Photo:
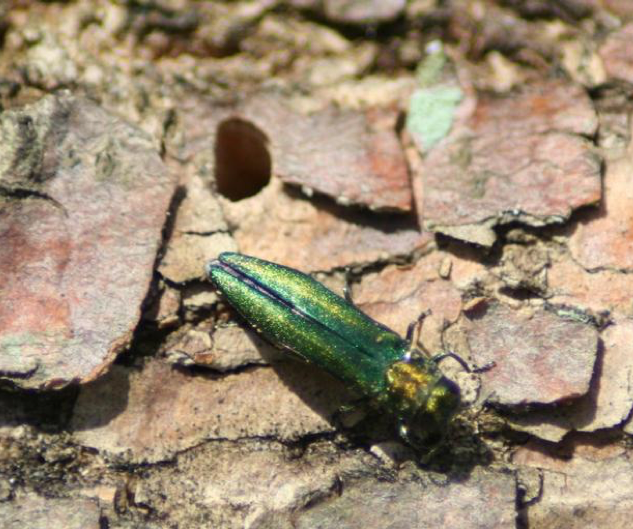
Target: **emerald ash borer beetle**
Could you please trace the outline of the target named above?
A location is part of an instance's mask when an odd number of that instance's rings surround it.
[[[350,302],[334,293],[309,276],[294,269],[260,259],[236,253],[222,253],[219,258],[208,263],[205,269],[211,281],[243,317],[273,344],[287,348],[307,362],[316,365],[344,383],[377,410],[390,414],[395,420],[400,436],[412,446],[428,450],[436,446],[444,436],[448,423],[460,404],[460,388],[440,372],[438,362],[445,354],[432,357],[425,356],[411,345],[414,324],[410,325],[406,339],[361,312]]]

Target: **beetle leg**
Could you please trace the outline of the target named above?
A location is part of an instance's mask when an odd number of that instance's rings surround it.
[[[366,397],[361,397],[340,406],[337,411],[334,412],[332,419],[335,425],[349,428],[349,423],[348,425],[344,424],[343,416],[351,414],[361,409],[366,409],[368,405],[369,399]]]
[[[418,318],[414,320],[408,325],[405,340],[409,343],[409,347],[413,349],[414,340],[414,336],[416,327],[420,329],[420,331],[424,321],[427,317],[431,315],[432,311],[428,309],[421,313]],[[418,348],[428,356],[430,356],[428,352],[420,340],[420,333],[419,333],[415,343]]]
[[[351,292],[350,281],[350,268],[346,266],[345,270],[344,283],[343,291],[345,300],[352,305],[356,306],[352,298]]]

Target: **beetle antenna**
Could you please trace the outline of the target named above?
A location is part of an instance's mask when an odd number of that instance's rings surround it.
[[[431,357],[431,361],[437,364],[441,361],[446,358],[452,358],[458,362],[464,369],[467,373],[472,373],[473,371],[465,360],[455,353],[450,351],[448,352],[443,352]]]
[[[462,366],[466,372],[476,374],[482,373],[488,371],[496,366],[496,362],[492,361],[484,365],[485,366],[471,368],[465,360],[461,356],[451,351],[447,351],[449,352],[440,353],[432,357],[431,356],[431,361],[437,364],[441,361],[446,358],[452,358],[458,362]]]

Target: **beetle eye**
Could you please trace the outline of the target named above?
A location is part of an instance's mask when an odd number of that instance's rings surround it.
[[[412,443],[419,448],[426,450],[432,448],[440,443],[444,437],[446,425],[443,420],[440,425],[435,414],[424,411],[419,411],[413,418],[408,425],[409,438]]]
[[[450,419],[459,407],[460,397],[459,386],[443,376],[435,386],[424,404],[412,418],[407,425],[411,441],[415,444],[424,449],[432,448],[443,441]]]

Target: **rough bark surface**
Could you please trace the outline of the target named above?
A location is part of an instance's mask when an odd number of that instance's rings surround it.
[[[8,0],[0,4],[0,526],[11,528],[385,528],[630,527],[633,492],[633,180],[633,10],[626,0],[506,1],[428,0],[352,1],[286,0],[214,1]],[[204,278],[204,264],[224,251],[238,251],[300,269],[340,293],[348,281],[355,304],[377,320],[404,335],[409,323],[427,314],[415,337],[424,353],[453,352],[439,367],[460,386],[464,405],[450,425],[444,445],[430,455],[401,442],[390,418],[362,408],[343,414],[339,407],[356,403],[356,396],[332,377],[274,348],[251,330]]]

